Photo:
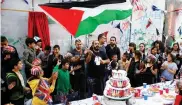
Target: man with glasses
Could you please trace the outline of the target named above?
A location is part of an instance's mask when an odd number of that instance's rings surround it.
[[[118,58],[119,61],[121,57],[120,54],[120,49],[117,47],[116,42],[116,37],[112,36],[110,39],[110,45],[109,43],[106,47],[106,51],[107,55],[111,61],[112,57],[112,55],[115,55],[116,54]]]

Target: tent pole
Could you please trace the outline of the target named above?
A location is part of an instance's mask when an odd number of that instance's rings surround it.
[[[32,11],[34,11],[34,0],[32,0]]]
[[[72,38],[73,40],[72,34],[71,36],[71,51],[73,49],[72,45],[73,43]]]
[[[131,24],[132,20],[132,13],[131,16],[130,20],[131,20],[130,25],[130,29],[129,40],[129,44],[131,41],[131,36],[132,26],[132,22]]]

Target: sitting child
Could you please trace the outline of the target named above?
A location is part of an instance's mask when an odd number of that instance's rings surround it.
[[[53,74],[51,78],[49,78],[51,79],[43,78],[43,73],[44,73],[40,66],[34,66],[31,70],[31,75],[33,76],[28,79],[28,83],[30,86],[32,90],[33,99],[32,100],[32,105],[52,105],[52,98],[50,94],[54,91],[56,81],[57,77],[57,73]],[[36,65],[40,65],[40,61],[37,59],[34,60],[36,61],[32,63],[35,63]],[[50,83],[52,82],[52,84]],[[50,85],[51,84],[51,87]]]

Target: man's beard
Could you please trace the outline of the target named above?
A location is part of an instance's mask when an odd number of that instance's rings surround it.
[[[99,46],[97,46],[95,47],[94,48],[95,51],[99,51]]]
[[[113,47],[116,45],[114,44],[109,44]]]

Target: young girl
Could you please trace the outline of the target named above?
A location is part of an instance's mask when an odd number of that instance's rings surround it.
[[[165,78],[165,80],[169,80],[169,81],[173,79],[176,72],[178,68],[177,67],[176,63],[174,62],[174,58],[172,54],[168,54],[167,61],[165,61],[162,65],[161,70],[163,70],[162,75],[161,74],[162,78]]]
[[[174,43],[173,46],[171,54],[175,57],[175,62],[177,65],[178,69],[176,73],[178,73],[179,70],[181,66],[182,58],[182,54],[180,52],[180,48],[178,43]]]
[[[178,93],[178,95],[176,95],[176,97],[174,105],[182,105],[182,81],[177,81],[176,86],[176,90],[175,88],[176,93]]]
[[[33,76],[28,79],[28,83],[30,86],[32,90],[33,99],[32,100],[32,105],[52,105],[52,98],[50,94],[54,91],[56,81],[57,77],[57,73],[53,74],[51,78],[50,79],[44,78],[42,77],[44,72],[43,71],[40,66],[36,66],[31,69],[31,75]],[[52,82],[52,84],[50,83]],[[51,87],[50,85],[51,84]]]
[[[130,82],[132,87],[136,87],[141,85],[140,76],[139,75],[142,71],[143,73],[143,70],[140,66],[141,62],[140,57],[141,59],[141,53],[139,51],[135,51],[134,56],[132,59],[130,59],[128,68],[126,69],[128,78],[130,79]]]
[[[147,58],[146,68],[144,73],[142,74],[144,78],[143,82],[148,84],[152,84],[156,82],[155,81],[157,74],[158,69],[156,63],[155,65],[156,60],[155,56],[151,55],[150,54]]]

